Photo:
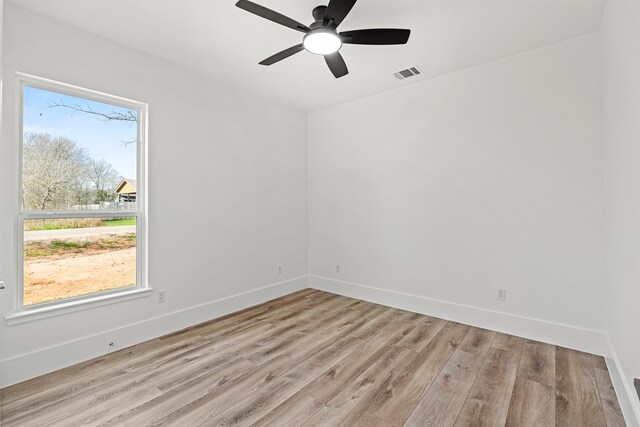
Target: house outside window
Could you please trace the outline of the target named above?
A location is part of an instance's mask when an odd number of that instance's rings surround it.
[[[137,184],[135,179],[124,179],[116,188],[115,192],[118,196],[118,203],[135,203],[137,195]]]

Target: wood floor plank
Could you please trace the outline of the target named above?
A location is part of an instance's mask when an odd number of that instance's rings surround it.
[[[428,390],[411,415],[405,426],[450,426],[454,425],[469,392],[483,363],[495,336],[495,332],[482,329],[474,328],[469,332],[443,370]]]
[[[562,427],[566,426],[599,427],[607,426],[597,387],[592,357],[588,354],[563,348],[557,348],[556,353],[556,425]]]
[[[275,359],[269,364],[259,368],[252,368],[248,367],[241,370],[235,370],[236,378],[225,378],[220,381],[212,381],[207,377],[201,377],[178,388],[171,389],[159,397],[139,406],[132,410],[116,416],[104,425],[125,426],[135,427],[145,425],[159,425],[165,423],[164,419],[179,411],[189,412],[205,400],[223,410],[228,402],[240,400],[243,395],[239,391],[252,392],[272,382],[290,367],[291,361],[285,357]]]
[[[47,405],[46,410],[39,410],[33,411],[23,414],[17,414],[10,417],[2,417],[2,426],[39,426],[58,422],[71,414],[89,407],[96,407],[100,402],[90,393],[81,396],[71,401],[67,401],[63,404],[57,404]]]
[[[483,357],[457,350],[418,404],[404,426],[452,426],[456,421],[470,389],[482,364]]]
[[[492,347],[505,351],[514,352],[521,352],[526,341],[525,339],[515,336],[507,334],[501,333],[497,333],[494,338],[491,344]]]
[[[373,401],[371,412],[378,417],[396,426],[402,426],[410,416],[430,386],[440,373],[453,354],[469,332],[471,328],[465,325],[448,322],[432,340],[403,371],[400,375],[391,382],[376,395]]]
[[[597,367],[596,366],[595,371],[596,382],[603,408],[607,427],[622,427],[626,425],[616,394],[611,378],[608,371]],[[605,362],[603,358],[601,362]]]
[[[494,342],[496,332],[484,329],[476,328],[472,328],[457,349],[462,351],[483,357],[485,357],[489,349]]]
[[[409,348],[413,351],[418,352],[422,351],[431,341],[445,325],[448,321],[427,316],[421,316],[414,320],[408,320],[415,323],[416,327],[408,334],[399,341],[395,346]]]
[[[505,424],[510,402],[510,398],[514,387],[518,366],[524,343],[524,339],[497,333],[491,347],[474,383],[456,422],[456,426],[500,426]]]
[[[408,348],[396,348],[392,345],[372,365],[328,402],[325,406],[306,421],[302,426],[324,426],[353,425],[372,405],[376,392],[401,373],[406,365],[416,357],[416,353]]]
[[[306,420],[313,415],[325,405],[309,395],[302,394],[296,394],[294,398],[286,400],[250,426],[263,427],[300,426]]]
[[[374,363],[383,354],[412,329],[401,321],[402,317],[397,317],[394,322],[392,317],[378,330],[373,329],[370,334],[355,334],[362,341],[362,345],[346,358],[332,366],[312,382],[304,387],[302,392],[312,396],[323,403],[327,403],[337,395],[345,386],[353,381]]]
[[[512,395],[506,422],[506,426],[523,426],[527,425],[544,427],[555,426],[555,362],[556,358],[555,351],[555,346],[532,341],[527,341],[524,346]]]
[[[350,427],[392,427],[392,425],[385,421],[377,417],[369,412],[364,412]]]
[[[604,358],[341,296],[309,288],[262,304],[0,390],[0,412],[3,426],[38,426],[111,425],[115,426],[192,425],[292,426],[309,425],[362,427],[474,425],[616,427],[625,425]]]
[[[87,407],[77,411],[58,421],[47,425],[56,426],[94,426],[101,425],[112,419],[115,415],[125,413],[162,395],[162,393],[158,388],[146,387],[134,393],[124,393],[114,397],[106,401],[96,397],[97,401],[96,405]],[[34,418],[29,421],[36,425]],[[46,417],[47,422],[51,420],[49,416]]]
[[[388,319],[387,314],[392,314],[392,310],[379,306],[375,306],[371,305],[360,310],[355,311],[341,322],[324,330],[319,330],[317,335],[310,336],[309,339],[301,343],[296,347],[291,349],[287,352],[287,356],[293,360],[303,360],[333,345],[348,336],[354,339],[363,340],[356,332],[362,334],[373,333],[383,325]]]
[[[556,347],[552,345],[533,341],[526,341],[524,346],[520,365],[518,375],[532,381],[537,382],[543,385],[551,386],[555,386],[556,370]]]
[[[252,394],[247,398],[237,402],[224,410],[216,414],[212,412],[207,413],[204,417],[197,419],[189,424],[195,426],[226,426],[251,425],[286,400],[292,394],[292,390],[295,386],[292,381],[286,378],[280,377],[262,389]]]
[[[306,342],[313,334],[331,327],[354,313],[348,309],[354,302],[345,301],[349,304],[335,304],[330,306],[332,310],[323,313],[323,316],[314,316],[308,319],[306,323],[301,322],[296,324],[296,327],[290,329],[288,334],[279,334],[279,337],[262,339],[254,348],[246,352],[243,357],[258,365],[262,365],[278,355],[288,352],[294,347],[302,342]]]
[[[591,358],[595,369],[599,369],[601,370],[608,371],[608,368],[605,360],[604,357],[596,355],[591,355]]]
[[[555,426],[555,395],[553,386],[547,386],[531,380],[526,379],[526,377],[517,377],[512,395],[506,422],[505,426],[515,427],[524,426],[547,427]]]

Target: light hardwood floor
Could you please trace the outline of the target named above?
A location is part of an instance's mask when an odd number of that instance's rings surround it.
[[[605,362],[601,357],[309,289],[194,327],[0,390],[2,426],[89,425],[142,426],[147,425],[340,426],[608,426],[625,426]]]

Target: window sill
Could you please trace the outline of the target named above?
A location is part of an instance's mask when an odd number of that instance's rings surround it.
[[[35,308],[27,309],[4,316],[8,325],[14,325],[43,319],[106,305],[141,298],[151,295],[153,288],[145,288],[143,289],[137,289],[116,293],[104,295],[100,295],[80,300],[73,301],[40,308]]]

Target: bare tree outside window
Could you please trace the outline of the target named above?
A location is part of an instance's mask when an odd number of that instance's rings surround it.
[[[62,209],[81,201],[84,191],[84,185],[82,177],[88,170],[89,161],[87,151],[74,141],[62,136],[55,137],[45,133],[27,133],[24,137],[23,162],[23,202],[26,209],[42,210],[49,209]]]
[[[132,110],[120,111],[96,111],[90,106],[85,106],[78,104],[69,104],[60,98],[59,98],[49,103],[49,108],[63,108],[71,111],[74,113],[80,113],[89,115],[99,120],[106,121],[112,121],[125,123],[131,126],[137,125],[138,121],[138,116],[136,112]],[[125,148],[129,145],[137,142],[137,140],[129,140],[120,142]]]
[[[128,110],[124,112],[120,112],[116,111],[108,112],[96,111],[89,106],[85,107],[79,104],[71,105],[59,98],[49,104],[49,108],[56,108],[56,107],[69,109],[74,112],[78,112],[92,115],[100,119],[108,121],[116,121],[125,122],[133,124],[138,122],[137,114],[132,110]]]
[[[116,197],[113,190],[121,182],[123,178],[119,172],[114,169],[112,165],[103,159],[98,160],[94,159],[91,159],[88,164],[86,170],[86,176],[92,187],[95,192],[94,203],[111,202],[115,201]]]

